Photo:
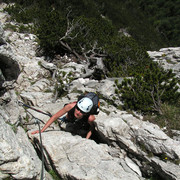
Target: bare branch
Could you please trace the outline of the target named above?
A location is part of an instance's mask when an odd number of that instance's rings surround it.
[[[162,104],[161,101],[161,97],[163,94],[165,90],[165,88],[160,94],[159,89],[159,87],[156,85],[155,85],[157,92],[156,91],[157,99],[155,99],[154,86],[153,88],[151,92],[150,91],[153,102],[154,106],[152,107],[153,109],[161,114],[162,114],[161,105]]]
[[[69,17],[72,11],[73,10],[68,10],[67,17],[66,15],[67,23],[67,28],[64,36],[59,39],[59,41],[63,41],[61,40],[69,38],[70,39],[75,39],[78,35],[80,32],[80,31],[73,36],[71,36],[73,31],[78,27],[80,27],[80,23],[81,19],[80,19],[77,21],[76,22],[73,18],[72,23],[69,18]]]

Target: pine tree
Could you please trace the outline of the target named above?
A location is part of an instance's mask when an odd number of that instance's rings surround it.
[[[177,103],[180,97],[180,93],[176,90],[178,90],[177,82],[178,84],[177,78],[175,78],[175,76],[172,72],[172,70],[165,71],[155,63],[151,63],[145,70],[143,75],[136,75],[134,78],[130,79],[126,79],[121,83],[123,84],[117,84],[118,92],[117,90],[115,91],[121,94],[122,101],[124,102],[124,108],[139,111],[144,113],[153,112],[157,113],[162,114],[162,104],[166,102],[173,104]]]

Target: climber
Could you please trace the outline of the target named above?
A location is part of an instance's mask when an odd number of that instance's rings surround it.
[[[91,136],[94,129],[94,123],[95,117],[93,112],[91,112],[92,108],[94,111],[93,107],[94,103],[89,97],[84,96],[83,98],[79,99],[78,98],[78,102],[73,102],[66,105],[49,119],[45,125],[42,129],[41,132],[43,132],[56,120],[60,117],[66,114],[67,115],[63,117],[65,118],[61,118],[63,122],[64,121],[67,122],[76,123],[81,126],[88,126],[88,131],[86,135],[86,137],[88,140]],[[38,129],[37,131],[33,131],[32,134],[34,134],[39,133]],[[96,114],[98,114],[97,112]]]

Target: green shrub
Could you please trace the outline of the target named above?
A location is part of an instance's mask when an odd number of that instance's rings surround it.
[[[19,28],[19,32],[22,33],[33,33],[33,28],[34,30],[33,26],[29,25],[28,26],[22,25],[20,25]]]
[[[148,54],[147,53],[143,47],[139,46],[135,40],[133,38],[124,36],[114,36],[111,40],[105,47],[105,49],[108,55],[104,62],[107,69],[108,69],[109,75],[109,76],[114,77],[120,77],[124,76],[125,77],[129,76],[133,76],[138,73],[138,74],[142,74],[144,70],[144,69],[151,61]]]
[[[115,66],[120,63],[126,62],[124,67],[118,66],[117,70],[113,75],[112,71],[115,69],[112,67],[110,70],[110,75],[114,76],[114,75],[118,76],[126,73],[118,73],[118,70],[122,71],[125,67],[129,66],[129,62],[134,58],[139,60],[140,54],[144,51],[137,47],[137,43],[131,38],[121,38],[117,37],[117,30],[107,16],[106,17],[101,15],[101,2],[87,1],[86,0],[79,2],[78,0],[68,1],[54,1],[53,3],[47,0],[42,0],[38,1],[30,0],[31,1],[25,0],[17,0],[15,6],[9,6],[6,10],[10,14],[12,18],[19,22],[28,23],[33,22],[35,26],[34,31],[37,35],[39,39],[38,41],[40,45],[40,47],[46,55],[51,56],[55,54],[60,54],[69,53],[74,54],[79,57],[82,55],[91,56],[93,53],[97,55],[103,55],[107,56],[106,61],[108,67],[109,61],[113,61],[113,66]],[[73,27],[67,37],[67,29]],[[131,66],[131,70],[126,70],[131,72],[135,68]],[[144,58],[144,55],[141,56]]]
[[[60,44],[60,38],[63,37],[66,31],[67,21],[60,13],[56,11],[51,11],[53,12],[46,12],[41,20],[37,25],[36,23],[36,32],[37,36],[39,39],[39,43],[41,48],[44,52],[46,55],[50,55],[50,56],[56,53],[57,54],[61,51],[63,51]]]
[[[159,8],[158,2],[151,2],[149,7],[149,1],[145,1],[143,0],[139,2],[132,1],[128,1],[116,0],[112,2],[105,0],[92,1],[86,0],[75,0],[57,1],[41,0],[37,1],[33,0],[16,0],[12,1],[8,0],[3,0],[8,3],[15,2],[15,6],[11,6],[6,9],[17,22],[29,23],[30,22],[40,22],[44,19],[43,14],[50,13],[48,12],[57,11],[63,13],[66,20],[67,8],[71,7],[72,13],[70,18],[72,19],[78,17],[83,16],[87,18],[94,18],[105,17],[111,20],[111,23],[115,26],[116,30],[123,29],[133,37],[140,44],[146,48],[146,50],[154,50],[163,47],[167,46],[166,38],[173,43],[178,44],[179,29],[178,28],[179,23],[178,19],[178,3],[171,3],[170,7],[168,7],[169,0],[163,4],[163,8]],[[169,18],[165,13],[170,11],[171,7],[177,10],[177,11],[172,11],[172,14]],[[151,12],[152,6],[156,7]],[[164,33],[159,33],[158,29],[159,30]],[[171,21],[175,23],[167,23]]]
[[[180,45],[180,24],[179,17],[180,13],[179,8],[180,10],[180,5],[179,1],[163,0],[158,1],[146,0],[140,0],[136,3],[138,3],[140,8],[147,16],[146,20],[151,22],[152,26],[156,28],[161,34],[161,35],[164,39],[164,41],[167,41],[168,46],[172,46],[175,47]]]
[[[37,9],[36,11],[35,7],[27,8],[22,6],[21,4],[16,3],[13,5],[8,5],[4,10],[8,12],[11,16],[12,19],[15,20],[20,23],[21,22],[27,24],[25,23],[29,23],[33,21],[33,18],[35,18],[36,14]]]
[[[18,31],[18,26],[17,25],[13,25],[9,23],[5,24],[4,30],[5,29],[6,30],[10,30],[16,32]]]
[[[167,102],[171,104],[176,104],[179,98],[180,98],[180,94],[178,91],[177,80],[172,72],[172,70],[166,71],[165,71],[161,68],[155,63],[151,63],[150,66],[146,67],[146,69],[144,69],[144,73],[141,75],[137,74],[134,78],[130,79],[126,79],[121,83],[123,84],[117,84],[117,87],[121,96],[122,100],[124,104],[124,108],[142,112],[145,113],[157,113],[162,114],[162,104]]]

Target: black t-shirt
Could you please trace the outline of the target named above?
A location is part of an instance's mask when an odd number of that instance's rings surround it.
[[[75,106],[68,112],[67,117],[68,122],[70,122],[76,124],[81,127],[85,127],[88,126],[89,127],[88,119],[90,115],[89,114],[85,115],[82,115],[84,116],[80,119],[77,119],[74,115],[75,110],[76,106]]]

